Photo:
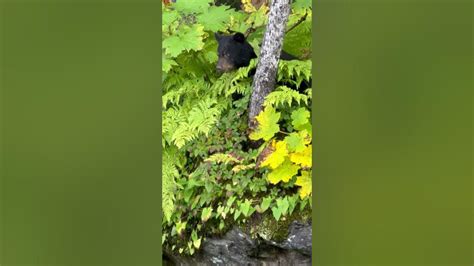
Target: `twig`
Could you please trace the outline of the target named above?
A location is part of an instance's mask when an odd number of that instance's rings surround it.
[[[254,26],[254,22],[252,22],[252,23],[249,28],[248,28],[244,34],[245,38],[247,39],[248,36],[252,33],[256,31],[256,28],[252,27]]]
[[[249,35],[253,33],[258,29],[266,26],[267,25],[262,25],[259,27],[254,28],[254,22],[252,22],[251,26],[248,28],[244,34],[245,38],[247,39]],[[285,32],[286,35],[287,33],[295,28],[304,21],[306,20],[308,13],[306,12],[300,19]]]
[[[308,14],[309,13],[305,12],[304,16],[303,16],[293,25],[284,33],[287,34],[287,33],[295,28],[304,21],[306,20]]]

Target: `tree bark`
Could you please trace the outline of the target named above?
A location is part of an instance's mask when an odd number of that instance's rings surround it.
[[[287,22],[291,7],[291,0],[271,0],[269,19],[264,36],[260,52],[259,60],[254,78],[252,86],[253,90],[250,101],[249,112],[249,126],[252,130],[256,125],[255,118],[263,108],[263,103],[266,96],[274,89],[276,82],[276,76],[278,68],[278,64],[281,51]]]

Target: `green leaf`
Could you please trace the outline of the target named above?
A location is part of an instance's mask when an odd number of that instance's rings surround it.
[[[193,245],[196,249],[200,249],[199,248],[201,244],[201,238],[194,240],[193,241]]]
[[[197,233],[194,229],[191,234],[191,237],[193,241],[197,240],[198,238],[198,237]]]
[[[255,210],[256,209],[251,206],[251,202],[247,199],[246,198],[245,202],[240,205],[240,209],[242,214],[246,217],[249,217]]]
[[[287,197],[283,198],[281,198],[277,199],[277,205],[283,215],[286,215],[289,207],[289,203]]]
[[[208,9],[210,3],[214,1],[210,0],[202,0],[182,1],[178,1],[172,5],[177,11],[185,13],[188,13],[203,12]]]
[[[269,207],[272,201],[272,198],[270,197],[266,197],[265,199],[264,197],[260,206],[261,212],[265,212]]]
[[[309,202],[307,200],[304,200],[300,201],[300,211],[303,211],[306,206],[306,204]]]
[[[231,196],[231,198],[230,196],[226,204],[228,207],[232,206],[233,202],[237,199],[236,198],[235,196]]]
[[[219,215],[223,216],[221,217],[225,219],[226,218],[226,214],[225,209],[223,206],[218,206],[217,211],[218,215]]]
[[[249,215],[247,215],[250,209],[250,202],[247,198],[245,201],[245,202],[240,205],[240,210],[243,215],[247,217]]]
[[[306,146],[304,145],[306,144],[305,141],[304,134],[300,134],[299,132],[294,132],[290,133],[286,138],[285,136],[285,140],[288,145],[288,151],[293,152],[300,152],[304,150]],[[307,136],[307,132],[305,130],[306,134]]]
[[[289,206],[288,213],[290,215],[292,214],[295,208],[297,203],[298,195],[295,194],[294,196],[290,197],[288,197]]]
[[[162,25],[169,25],[176,20],[180,18],[179,14],[176,11],[172,10],[168,10],[165,12],[163,12],[162,17]]]
[[[183,198],[186,203],[189,203],[190,200],[192,195],[193,195],[194,191],[194,189],[187,189],[183,191]]]
[[[263,139],[266,141],[270,140],[280,129],[278,123],[281,114],[276,112],[274,108],[268,105],[261,113],[255,117],[258,122],[258,126],[257,130],[251,133],[249,137],[253,140]]]
[[[234,215],[234,221],[236,221],[239,217],[241,213],[241,210],[237,209],[236,208]]]
[[[226,26],[224,25],[228,22],[230,15],[234,12],[228,8],[230,7],[224,5],[220,6],[213,6],[209,7],[208,12],[206,12],[197,16],[197,21],[205,27],[203,28],[207,31],[216,32],[221,30]]]
[[[166,54],[172,57],[176,57],[184,51],[189,51],[193,50],[197,51],[202,49],[204,45],[203,39],[204,31],[204,26],[197,24],[195,24],[191,27],[185,26],[179,31],[175,34],[168,37],[163,40],[162,45],[163,49],[165,49]]]
[[[291,116],[292,120],[292,125],[298,130],[304,128],[302,127],[309,123],[308,117],[309,119],[310,115],[310,112],[303,107],[300,108],[292,112]]]
[[[186,224],[187,222],[185,221],[183,222],[179,221],[181,222],[177,222],[176,225],[176,230],[178,235],[180,235],[182,231],[186,228]]]
[[[174,66],[179,65],[174,60],[169,58],[165,55],[163,55],[162,69],[165,73],[169,72],[172,68]]]
[[[293,8],[311,8],[312,4],[312,1],[310,0],[295,0],[293,4]]]
[[[279,183],[280,181],[287,182],[295,175],[296,175],[300,167],[299,166],[294,164],[288,160],[285,160],[285,162],[271,172],[269,173],[267,177],[270,182],[270,183],[275,184]]]
[[[205,222],[211,217],[212,213],[212,207],[206,207],[208,208],[204,208],[201,215],[201,219],[204,223]]]
[[[274,218],[275,218],[278,222],[280,218],[282,213],[281,214],[281,210],[277,207],[272,207],[272,213]]]

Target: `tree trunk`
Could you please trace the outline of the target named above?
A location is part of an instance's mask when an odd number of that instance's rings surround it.
[[[264,36],[260,52],[259,60],[252,85],[253,89],[252,95],[250,100],[249,113],[249,126],[252,130],[256,125],[255,118],[263,108],[263,103],[266,96],[274,89],[275,85],[279,59],[282,47],[285,30],[291,6],[291,0],[271,0],[269,19]]]

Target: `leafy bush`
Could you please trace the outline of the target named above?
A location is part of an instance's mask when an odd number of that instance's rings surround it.
[[[268,95],[264,111],[258,116],[259,128],[249,136],[247,125],[247,109],[251,92],[251,81],[249,71],[256,66],[257,60],[253,60],[248,67],[218,76],[214,70],[217,59],[217,44],[213,37],[213,32],[245,32],[250,29],[253,33],[247,38],[258,54],[258,45],[261,41],[269,7],[263,6],[257,10],[237,11],[224,5],[217,6],[210,0],[179,1],[163,6],[163,64],[163,98],[162,143],[164,151],[162,160],[163,168],[163,244],[166,249],[192,255],[199,247],[206,236],[223,233],[234,224],[244,225],[255,213],[270,214],[278,221],[296,211],[311,207],[311,150],[312,134],[310,120],[311,89],[302,94],[283,86]],[[302,58],[307,58],[310,51],[311,1],[294,1],[288,25],[292,26],[306,14],[306,20],[290,31],[284,41],[289,51]],[[278,79],[292,82],[296,85],[311,78],[311,61],[280,61]],[[257,150],[250,148],[249,141],[263,138],[264,144]],[[243,95],[241,99],[233,101],[231,95],[237,93]]]

